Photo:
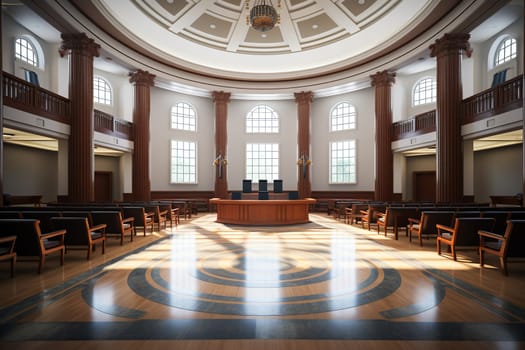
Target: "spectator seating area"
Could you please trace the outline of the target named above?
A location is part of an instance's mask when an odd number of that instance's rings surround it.
[[[121,246],[127,241],[132,241],[137,234],[137,228],[141,229],[144,236],[149,232],[177,227],[180,222],[179,214],[182,212],[185,218],[189,217],[184,203],[177,202],[153,201],[151,202],[100,203],[65,203],[37,207],[27,206],[0,207],[0,261],[5,260],[11,262],[11,276],[15,276],[15,265],[17,261],[26,260],[33,260],[38,262],[38,273],[41,273],[45,265],[46,256],[53,254],[60,254],[60,263],[64,265],[64,255],[68,250],[82,249],[87,251],[88,261],[97,245],[101,247],[101,254],[105,253],[107,240],[113,236],[117,238]]]
[[[385,235],[392,234],[394,239],[398,240],[400,229],[408,236],[408,242],[412,244],[412,238],[417,236],[417,243],[422,247],[425,239],[435,245],[439,255],[443,254],[457,261],[457,250],[475,250],[479,252],[480,266],[484,265],[484,255],[489,254],[495,255],[499,258],[502,274],[508,274],[507,263],[509,259],[525,261],[525,208],[520,206],[492,206],[487,203],[442,203],[438,204],[425,202],[384,202],[356,200],[342,200],[335,203],[331,213],[335,219],[343,220],[346,224],[355,225],[370,231],[374,230]],[[441,248],[446,248],[450,254],[444,252]]]

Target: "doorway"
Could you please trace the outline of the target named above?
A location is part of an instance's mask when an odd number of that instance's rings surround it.
[[[95,201],[100,202],[110,202],[113,200],[112,185],[112,172],[106,171],[95,171],[94,188],[94,196]]]
[[[420,171],[413,173],[413,199],[416,201],[426,201],[435,202],[436,198],[436,171]]]

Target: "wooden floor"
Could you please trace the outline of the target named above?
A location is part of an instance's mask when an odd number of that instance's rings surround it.
[[[497,259],[489,256],[486,267],[481,270],[476,252],[460,252],[457,263],[448,255],[437,256],[434,241],[426,240],[422,249],[417,243],[409,243],[403,232],[398,240],[337,221],[323,214],[311,214],[311,223],[289,226],[231,226],[215,223],[216,214],[201,214],[175,228],[140,236],[121,247],[118,240],[110,239],[105,256],[98,248],[90,261],[86,261],[84,251],[69,251],[64,266],[60,266],[58,257],[48,258],[42,275],[37,275],[37,262],[18,262],[15,279],[9,278],[7,262],[0,264],[0,349],[113,349],[117,346],[125,350],[144,349],[305,349],[525,349],[525,262],[509,263],[509,276],[505,277],[499,272]]]

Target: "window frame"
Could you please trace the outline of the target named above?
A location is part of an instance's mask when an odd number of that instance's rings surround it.
[[[276,110],[267,104],[258,104],[252,107],[245,117],[245,134],[276,134],[280,133],[280,117]],[[252,125],[250,130],[250,116],[255,114],[255,110],[261,109],[263,108],[266,110],[270,111],[270,115],[274,116],[274,118],[260,118],[258,119],[252,118]],[[258,125],[257,130],[254,131],[253,120],[260,124],[264,122],[264,125]],[[267,125],[268,122],[272,123],[273,121],[277,125]]]
[[[357,130],[357,110],[355,106],[348,101],[342,101],[337,103],[331,108],[329,116],[329,128],[330,132],[336,132],[350,130]],[[334,117],[334,113],[338,108],[340,106],[344,104],[347,104],[350,109],[353,109],[353,115],[352,112],[345,114],[339,115]],[[334,124],[333,121],[336,117],[338,119],[342,119],[348,116],[351,120],[347,123],[342,122],[340,123],[336,123],[336,125],[340,125],[343,127],[336,129],[333,128]],[[349,127],[344,127],[345,125],[349,125]],[[353,128],[352,126],[353,123]]]
[[[31,37],[22,35],[15,38],[14,49],[14,56],[16,60],[18,60],[29,67],[41,68],[41,61],[43,58],[43,53],[39,51],[39,46],[35,44],[35,41]],[[29,60],[28,61],[28,57],[23,55],[22,53],[18,54],[18,50],[19,45],[18,42],[21,41],[28,43],[25,49],[27,54],[28,48],[32,49],[31,50],[34,61],[34,63]]]
[[[197,111],[193,105],[187,102],[180,101],[171,106],[170,111],[170,128],[173,130],[193,132],[197,132],[198,118]],[[185,105],[189,107],[187,108],[193,112],[193,116],[189,115],[183,115],[182,118],[185,119],[192,119],[189,117],[193,117],[193,125],[193,129],[189,128],[179,128],[174,125],[174,118],[178,117],[178,113],[174,113],[174,109],[181,105]],[[186,125],[191,126],[192,124],[190,123],[184,123],[181,125],[186,126]]]
[[[270,184],[276,179],[280,179],[280,143],[276,142],[247,142],[245,146],[245,178],[252,180],[252,183],[257,183],[261,180],[267,180]],[[263,151],[259,150],[255,150],[249,151],[249,146],[269,146],[276,147],[276,149],[268,150],[263,150],[266,152],[276,152],[278,157],[265,157],[263,158],[265,161],[269,159],[271,160],[271,164],[252,164],[249,159],[257,159],[259,163],[261,158],[249,157],[249,152],[263,152]],[[258,172],[253,171],[254,168],[260,169],[262,167],[272,167],[271,175],[266,172],[256,171]],[[255,173],[258,177],[253,177]],[[261,173],[265,177],[261,177]]]
[[[352,184],[357,184],[357,139],[345,139],[343,140],[338,140],[329,142],[329,147],[328,151],[329,163],[328,172],[329,184],[339,185]],[[347,162],[350,164],[334,165],[334,156],[333,158],[334,151],[345,151],[345,147],[335,150],[333,149],[334,145],[338,144],[342,144],[343,147],[346,142],[352,143],[353,147],[349,147],[347,148],[351,153],[353,149],[353,163],[352,160],[352,156],[349,154]],[[352,171],[348,171],[350,178],[346,181],[334,181],[334,176],[341,174],[344,176],[344,172],[340,171],[334,174],[333,169],[337,168],[338,169],[345,167],[350,167]],[[344,156],[339,158],[345,160]],[[353,181],[351,175],[353,173]]]
[[[493,68],[501,66],[517,58],[518,54],[518,44],[516,39],[509,35],[505,36],[497,43],[493,57]],[[502,49],[503,51],[507,48],[511,48],[514,47],[513,53],[512,51],[508,57],[504,51],[503,58],[503,62],[498,60]],[[505,44],[510,41],[511,42],[510,46]]]
[[[98,105],[105,106],[109,106],[109,107],[113,106],[114,100],[114,95],[113,88],[109,81],[107,79],[100,75],[94,75],[93,78],[93,102]],[[101,102],[100,97],[98,97],[100,94],[101,91],[105,96],[108,92],[109,94],[109,99],[110,97],[109,103]],[[101,90],[103,89],[96,89],[98,88],[96,87],[101,85],[95,83],[96,79],[97,81],[101,81],[105,84],[102,85],[105,87],[107,86],[107,89]],[[108,98],[104,97],[104,101]],[[96,92],[97,90],[99,93],[98,95]],[[95,99],[99,99],[98,101]]]
[[[411,99],[411,103],[413,107],[418,107],[431,104],[436,103],[437,99],[437,81],[435,77],[431,76],[424,76],[417,80],[414,84],[412,90]],[[416,89],[424,82],[429,80],[432,82],[433,88],[432,86],[429,88],[424,90],[425,94],[426,95],[429,90],[430,92],[430,99],[426,97],[418,99],[418,101],[415,100],[416,96]],[[421,94],[421,89],[417,92]]]
[[[178,139],[171,139],[169,152],[170,156],[169,169],[169,178],[170,184],[178,184],[185,185],[198,184],[198,143],[194,141]],[[179,150],[178,148],[174,149],[174,143],[181,143],[191,145],[193,146],[193,157],[189,156],[183,156],[182,161],[182,165],[174,164],[174,160],[178,158],[174,155],[174,150]],[[174,167],[179,166],[185,168],[189,168],[194,171],[184,172],[181,174],[184,179],[185,175],[190,177],[190,179],[186,181],[180,180],[178,172],[174,172]],[[190,146],[189,148],[184,147],[179,151],[184,152],[192,151]],[[194,163],[188,162],[188,159],[192,160]],[[193,180],[191,177],[193,174]]]

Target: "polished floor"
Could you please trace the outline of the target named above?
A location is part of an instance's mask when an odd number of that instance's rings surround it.
[[[476,252],[460,252],[457,263],[449,255],[437,256],[434,241],[426,240],[423,249],[401,234],[398,240],[340,222],[320,213],[311,215],[312,223],[289,226],[231,226],[215,223],[215,214],[202,214],[172,229],[162,230],[119,246],[118,240],[110,240],[104,256],[98,248],[91,261],[86,261],[84,251],[69,251],[64,266],[60,266],[57,257],[49,257],[42,275],[36,274],[36,262],[17,262],[17,276],[12,280],[8,275],[8,263],[0,264],[0,348],[33,349],[109,349],[119,345],[131,349],[344,349],[525,349],[525,262],[509,263],[509,277],[500,274],[497,259],[489,256],[487,266],[481,270]]]

